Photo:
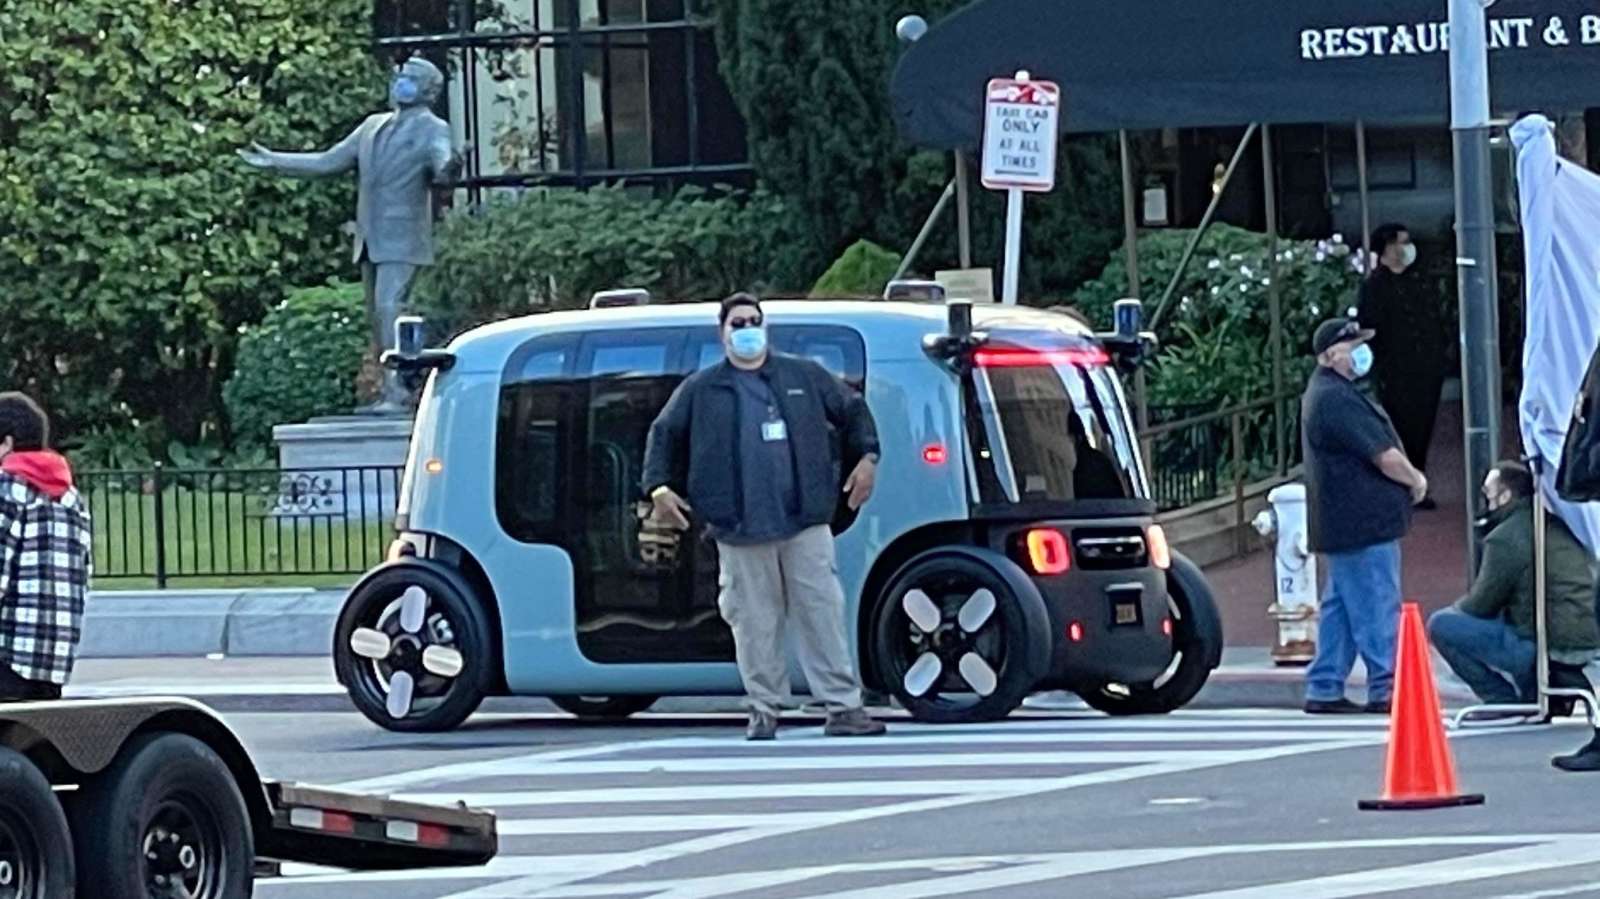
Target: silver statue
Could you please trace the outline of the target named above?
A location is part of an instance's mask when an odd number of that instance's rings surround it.
[[[359,187],[353,259],[361,268],[371,332],[371,348],[375,356],[393,344],[396,319],[401,315],[419,268],[433,264],[433,189],[456,178],[462,158],[451,146],[448,124],[430,111],[444,86],[444,77],[432,63],[413,57],[396,70],[389,89],[393,111],[371,115],[335,147],[322,152],[298,153],[272,151],[256,143],[238,153],[249,164],[266,171],[301,177],[320,177],[358,170]],[[394,371],[385,370],[378,400],[358,411],[365,414],[400,414],[408,411],[409,395]]]

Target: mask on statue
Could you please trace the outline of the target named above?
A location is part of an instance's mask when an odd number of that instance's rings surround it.
[[[1373,365],[1373,354],[1371,348],[1366,344],[1362,344],[1351,350],[1350,356],[1354,377],[1361,378],[1366,376],[1371,372]]]
[[[760,326],[754,326],[735,330],[730,334],[729,343],[730,351],[735,357],[745,361],[752,361],[761,357],[767,348],[767,336],[765,328]]]
[[[420,95],[420,91],[415,80],[407,76],[398,76],[392,83],[390,93],[391,100],[398,106],[408,106],[416,103]]]

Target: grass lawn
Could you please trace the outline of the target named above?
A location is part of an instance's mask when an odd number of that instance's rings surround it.
[[[275,486],[253,490],[174,486],[163,489],[159,542],[156,496],[127,485],[90,481],[85,490],[93,519],[95,587],[100,590],[156,588],[159,561],[165,569],[168,587],[336,587],[351,584],[359,574],[381,562],[394,532],[390,521],[361,520],[359,509],[324,511],[320,514],[272,513],[277,494]]]

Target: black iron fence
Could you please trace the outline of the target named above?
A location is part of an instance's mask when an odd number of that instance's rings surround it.
[[[1242,503],[1245,485],[1285,473],[1300,462],[1301,453],[1297,396],[1285,395],[1206,413],[1195,407],[1153,407],[1149,410],[1150,424],[1141,434],[1151,487],[1159,508],[1164,512],[1230,496]]]
[[[257,583],[272,583],[276,577],[297,585],[319,578],[346,578],[364,572],[383,559],[390,541],[402,470],[397,467],[299,469],[176,469],[157,466],[148,470],[82,471],[76,477],[93,515],[95,576],[98,581],[145,582],[164,588],[174,581],[249,579]]]
[[[175,582],[198,585],[208,582],[297,585],[347,581],[383,561],[390,541],[402,473],[399,467],[295,469],[179,469],[157,466],[149,469],[80,471],[77,481],[93,512],[95,577],[122,587],[147,585],[163,588]],[[1154,496],[1163,512],[1231,496],[1242,507],[1245,485],[1286,471],[1299,462],[1298,406],[1291,396],[1210,412],[1194,407],[1150,408],[1151,424],[1141,435]]]

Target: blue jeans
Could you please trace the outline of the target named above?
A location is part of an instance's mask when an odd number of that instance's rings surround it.
[[[1522,638],[1502,619],[1486,619],[1473,616],[1452,607],[1439,610],[1429,617],[1427,628],[1430,642],[1451,668],[1482,700],[1488,703],[1516,703],[1536,697],[1536,646],[1533,641]]]
[[[1368,702],[1382,702],[1392,695],[1401,595],[1399,541],[1391,541],[1348,552],[1325,554],[1328,571],[1327,586],[1321,601],[1316,655],[1307,671],[1307,700],[1330,701],[1343,698],[1346,682],[1359,652],[1368,674]]]

